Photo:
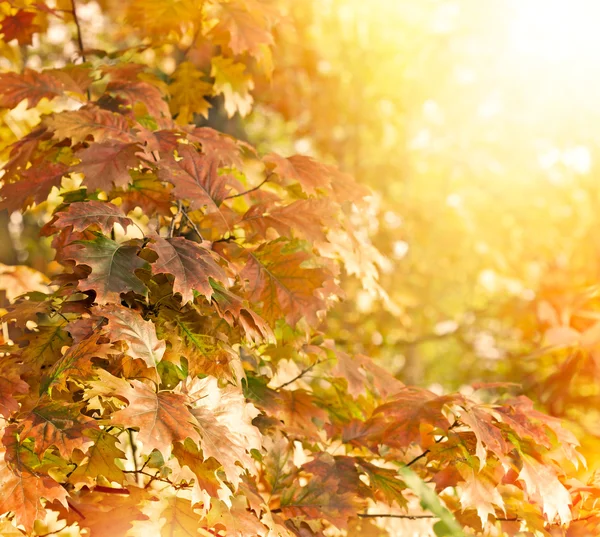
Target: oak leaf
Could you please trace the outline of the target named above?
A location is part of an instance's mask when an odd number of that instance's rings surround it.
[[[166,506],[161,513],[161,519],[165,520],[160,532],[161,537],[187,537],[185,536],[196,537],[198,534],[198,529],[200,518],[200,514],[196,513],[190,500],[174,495],[166,498]]]
[[[181,394],[163,391],[157,393],[145,384],[137,380],[132,380],[127,386],[123,386],[114,394],[128,401],[127,407],[112,414],[111,421],[116,424],[140,429],[136,439],[143,444],[145,452],[149,453],[154,449],[158,449],[166,459],[170,455],[173,443],[179,441],[185,441],[187,437],[197,442],[200,438],[197,430],[198,424],[194,416],[188,408],[188,398]],[[101,374],[101,379],[105,376]]]
[[[148,114],[159,119],[165,117],[170,118],[169,108],[166,102],[163,98],[163,94],[155,85],[139,80],[134,81],[129,80],[125,81],[112,81],[107,85],[106,91],[123,95],[132,107],[138,103],[144,103]]]
[[[185,61],[179,64],[177,68],[171,76],[172,81],[169,85],[170,98],[169,103],[172,114],[177,117],[176,122],[183,125],[193,122],[195,113],[208,119],[208,112],[212,105],[205,99],[212,94],[212,85],[208,82],[203,80],[205,74],[197,69],[190,61]]]
[[[61,227],[72,226],[74,231],[82,231],[91,226],[98,226],[101,231],[106,234],[110,233],[116,223],[120,224],[125,229],[132,223],[131,219],[126,217],[122,210],[115,205],[104,201],[89,200],[84,202],[76,202],[72,203],[68,206],[67,210],[57,213],[55,222],[53,223],[54,227]]]
[[[108,336],[111,341],[123,341],[127,346],[127,354],[135,359],[141,359],[150,367],[155,367],[162,358],[165,352],[166,344],[157,338],[154,322],[144,320],[139,313],[131,309],[112,304],[101,307],[97,307],[91,310],[99,316],[103,316],[108,320],[108,324],[103,328],[103,332]]]
[[[252,419],[259,413],[253,405],[246,402],[243,394],[240,389],[230,385],[224,388],[219,388],[215,377],[206,377],[202,379],[195,379],[185,388],[191,399],[195,401],[192,413],[199,424],[200,442],[204,459],[213,457],[222,465],[228,480],[236,489],[239,484],[243,473],[247,471],[254,473],[253,469],[254,465],[253,460],[249,453],[253,449],[260,449],[261,443],[261,436],[257,428],[252,425]]]
[[[217,16],[217,24],[211,29],[211,33],[217,42],[224,42],[236,56],[246,52],[255,56],[261,56],[262,47],[273,44],[273,37],[269,28],[269,21],[266,15],[267,6],[259,2],[252,6],[242,0],[235,0],[219,5],[220,9]]]
[[[550,465],[539,462],[529,455],[521,454],[522,467],[518,478],[525,484],[528,494],[533,497],[542,505],[544,513],[550,522],[554,521],[558,517],[561,524],[567,524],[572,518],[570,507],[572,503],[569,492],[559,480],[554,470]]]
[[[172,275],[174,279],[173,286],[173,292],[181,294],[183,303],[193,301],[194,297],[193,291],[197,291],[209,300],[214,292],[210,282],[210,278],[216,281],[227,282],[227,277],[224,271],[217,263],[213,253],[202,245],[182,237],[170,238],[166,239],[155,235],[152,242],[148,247],[157,253],[158,258],[152,265],[152,273],[157,274],[166,273]]]
[[[108,141],[101,143],[95,143],[75,154],[82,161],[71,169],[84,175],[84,183],[90,192],[98,189],[109,192],[115,187],[125,187],[132,181],[129,170],[138,166],[141,159],[140,153],[141,149],[137,143],[123,143],[112,141]]]
[[[149,268],[149,264],[137,256],[140,249],[140,242],[135,240],[119,243],[110,239],[99,233],[95,233],[95,239],[76,242],[64,249],[65,259],[72,259],[78,263],[91,267],[91,273],[87,278],[79,281],[79,289],[83,291],[92,290],[96,292],[96,302],[103,304],[118,300],[119,294],[123,292],[133,291],[143,296],[147,295],[147,288],[144,284],[135,274],[135,270]]]
[[[48,72],[40,72],[29,69],[25,69],[22,73],[6,73],[0,74],[0,107],[5,108],[14,108],[23,100],[27,99],[27,108],[31,108],[37,105],[43,98],[52,99],[63,94],[64,85],[62,81]]]
[[[75,379],[79,380],[88,378],[94,374],[92,358],[106,358],[111,350],[110,344],[98,343],[98,335],[94,335],[71,346],[65,353],[52,367],[42,380],[40,392],[45,392],[55,388],[62,390],[66,390],[67,386],[67,381]]]
[[[170,158],[160,163],[158,173],[158,179],[174,184],[172,194],[175,198],[188,201],[192,209],[200,208],[206,206],[208,212],[215,212],[228,194],[227,183],[227,176],[218,174],[218,164],[217,160],[197,151],[193,146],[180,144],[177,150],[181,159],[177,160]]]
[[[0,195],[3,199],[0,203],[0,209],[6,209],[10,212],[26,208],[33,203],[39,204],[45,201],[53,187],[59,187],[63,178],[69,171],[68,167],[62,163],[38,162],[36,165],[22,172],[20,181],[4,184],[0,189]]]
[[[22,524],[29,533],[33,530],[34,521],[45,518],[46,510],[42,503],[42,499],[59,502],[66,506],[68,493],[61,485],[46,475],[39,474],[30,469],[22,459],[22,448],[17,439],[15,426],[11,426],[5,430],[2,440],[2,450],[3,464],[0,464],[0,489],[2,493],[0,497],[0,513],[13,512],[17,523]]]
[[[247,262],[240,275],[243,279],[248,281],[249,300],[261,304],[260,312],[269,321],[273,322],[284,317],[290,325],[294,325],[304,316],[312,325],[318,322],[317,312],[327,309],[325,301],[317,292],[331,276],[323,268],[305,268],[301,266],[312,257],[307,252],[290,250],[290,245],[283,241],[273,241],[262,245],[252,252],[249,252]]]
[[[90,136],[98,143],[109,141],[115,141],[131,143],[136,141],[128,121],[124,116],[94,107],[90,107],[72,111],[67,111],[56,113],[45,119],[44,123],[53,133],[53,137],[59,140],[70,138],[73,146],[86,140]]]
[[[48,399],[42,399],[28,414],[22,421],[23,426],[20,432],[20,439],[30,437],[35,440],[35,453],[40,456],[49,448],[53,446],[57,448],[60,453],[65,459],[69,459],[74,449],[85,450],[94,442],[83,433],[88,430],[97,428],[95,421],[81,414],[81,405],[75,403],[71,404],[60,401],[52,401]]]
[[[85,453],[85,458],[79,462],[78,467],[69,475],[69,482],[76,485],[83,484],[90,486],[94,485],[98,477],[101,476],[111,482],[116,482],[120,484],[124,483],[125,475],[121,469],[115,462],[116,459],[126,459],[125,453],[117,446],[119,441],[117,437],[103,430],[98,429],[96,430],[91,430],[86,433],[92,443]]]
[[[475,508],[481,521],[482,527],[486,527],[489,515],[496,516],[495,505],[504,511],[504,501],[495,483],[481,473],[476,474],[474,470],[469,468],[465,484],[461,485],[460,501],[464,509],[469,508]]]

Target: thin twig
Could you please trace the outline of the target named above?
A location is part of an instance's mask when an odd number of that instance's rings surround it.
[[[187,212],[184,208],[182,212],[183,215],[186,219],[188,223],[192,228],[194,232],[199,236],[200,242],[204,240],[202,235],[196,225],[191,219],[187,213]]]
[[[311,371],[315,366],[321,363],[323,363],[324,362],[320,360],[316,360],[314,363],[307,367],[298,374],[297,376],[290,380],[284,383],[275,389],[275,390],[279,390],[291,384],[299,379],[307,373]]]
[[[430,450],[428,449],[427,448],[424,452],[414,458],[403,466],[404,467],[409,467],[411,466],[424,457],[430,453]]]
[[[77,40],[80,52],[80,55],[84,64],[86,61],[86,57],[84,51],[84,46],[82,38],[82,33],[81,28],[76,9],[76,5],[75,0],[71,0],[72,10],[72,14],[77,30]]]
[[[240,197],[255,191],[262,187],[270,178],[273,174],[273,172],[269,172],[266,176],[262,182],[256,186],[246,191],[233,195],[225,197],[224,200]]]
[[[182,212],[182,205],[181,201],[178,201],[178,208],[177,212],[172,218],[169,228],[168,234],[168,238],[172,238],[174,236],[175,226],[178,217]]]
[[[358,513],[357,516],[361,518],[396,518],[413,520],[420,519],[426,519],[439,518],[433,515],[405,515],[401,514],[371,513]]]

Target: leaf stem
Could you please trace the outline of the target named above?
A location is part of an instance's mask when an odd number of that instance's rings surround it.
[[[240,197],[255,191],[262,187],[270,178],[273,174],[273,172],[269,172],[266,176],[263,181],[256,186],[246,191],[233,195],[225,197],[224,200]]]

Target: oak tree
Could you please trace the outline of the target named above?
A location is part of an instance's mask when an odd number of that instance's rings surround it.
[[[320,327],[329,307],[343,297],[339,275],[342,270],[366,277],[374,271],[363,235],[353,222],[370,192],[333,165],[305,156],[265,151],[201,123],[219,98],[228,116],[250,112],[255,77],[269,77],[275,27],[286,22],[281,12],[261,0],[209,0],[99,2],[106,23],[105,50],[86,47],[75,3],[18,0],[2,11],[3,47],[23,51],[57,22],[73,31],[80,48],[75,62],[0,74],[0,105],[8,114],[35,109],[39,120],[10,144],[3,169],[0,208],[19,213],[42,206],[51,212],[40,234],[51,238],[56,260],[49,280],[25,267],[4,268],[0,281],[7,295],[0,369],[0,505],[2,534],[150,535],[311,536],[365,532],[374,535],[394,534],[381,520],[431,520],[436,536],[497,532],[547,535],[591,520],[600,488],[573,478],[579,459],[576,439],[556,420],[536,411],[528,398],[502,396],[504,385],[479,386],[474,395],[437,393],[404,385],[366,356],[343,353]]]

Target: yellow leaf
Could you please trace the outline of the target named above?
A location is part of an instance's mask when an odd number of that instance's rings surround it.
[[[245,71],[245,65],[241,63],[236,63],[233,59],[220,56],[212,57],[211,64],[211,75],[215,80],[213,91],[215,95],[222,94],[225,100],[224,105],[228,116],[231,117],[237,112],[242,116],[246,116],[251,110],[253,99],[249,92],[254,86],[252,79]]]
[[[211,106],[205,97],[212,93],[212,85],[202,79],[205,75],[200,71],[190,62],[183,62],[177,67],[176,71],[172,74],[173,82],[169,85],[170,101],[170,109],[173,115],[177,117],[176,121],[180,124],[184,125],[192,122],[194,113],[201,115],[206,118],[208,117],[208,111]]]

